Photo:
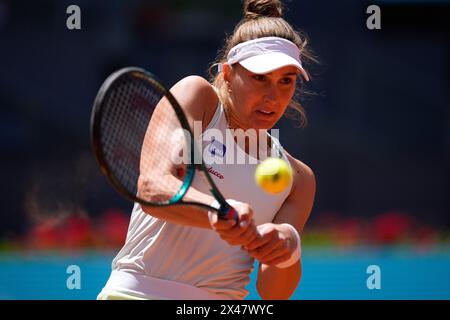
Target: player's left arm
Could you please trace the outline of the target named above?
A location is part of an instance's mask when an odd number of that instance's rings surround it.
[[[280,268],[275,265],[280,264],[280,258],[286,260],[286,255],[281,252],[288,252],[288,258],[292,251],[289,251],[289,245],[296,242],[295,236],[290,228],[282,224],[290,224],[295,228],[301,237],[305,225],[311,212],[313,205],[316,187],[315,177],[313,171],[305,164],[288,155],[289,160],[293,170],[293,186],[290,194],[276,215],[272,223],[262,225],[262,231],[270,235],[265,238],[271,239],[271,244],[264,246],[273,253],[267,253],[265,258],[259,260],[263,262],[266,258],[267,263],[260,262],[257,281],[256,285],[258,292],[263,299],[288,299],[294,292],[301,278],[301,259],[292,265],[286,268]],[[274,254],[274,252],[279,252],[279,254]]]

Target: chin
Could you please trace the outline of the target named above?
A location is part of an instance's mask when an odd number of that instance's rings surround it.
[[[280,117],[279,115],[275,114],[274,114],[270,116],[262,116],[258,114],[256,114],[253,118],[252,120],[253,128],[258,129],[268,130],[272,128],[276,124]]]
[[[254,123],[254,128],[258,130],[269,130],[275,126],[276,122],[270,121],[271,122],[267,121],[261,122],[263,121],[258,121]]]

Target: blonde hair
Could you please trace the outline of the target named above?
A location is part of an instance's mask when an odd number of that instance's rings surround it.
[[[218,65],[226,62],[228,53],[236,45],[243,42],[263,37],[275,36],[289,40],[294,43],[299,47],[303,61],[308,60],[316,61],[312,54],[306,47],[308,42],[305,36],[294,30],[290,24],[282,18],[283,14],[283,4],[278,0],[244,0],[244,17],[236,26],[232,35],[226,39],[224,46],[220,52],[217,60],[210,68],[210,73]],[[229,96],[223,74],[223,72],[219,72],[212,76],[211,80],[213,84],[218,90],[218,95],[226,110],[229,100]],[[305,112],[302,106],[296,99],[300,92],[298,87],[296,93],[288,106],[295,112],[287,112],[286,115],[291,118],[298,118],[301,127],[305,126],[307,121]]]

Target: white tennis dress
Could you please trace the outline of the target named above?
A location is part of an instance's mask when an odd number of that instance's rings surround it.
[[[164,221],[143,212],[139,204],[134,204],[125,244],[112,262],[112,274],[97,299],[124,299],[128,298],[186,300],[227,299],[244,299],[248,293],[245,286],[250,282],[249,275],[253,268],[253,259],[238,246],[231,246],[219,237],[215,231],[207,229],[191,227]],[[210,134],[202,137],[204,162],[211,163],[214,157],[219,163],[207,164],[212,178],[226,199],[233,199],[250,204],[254,212],[254,219],[257,225],[264,223],[271,222],[290,192],[293,183],[280,194],[268,194],[254,183],[254,173],[259,160],[249,155],[244,164],[220,164],[220,159],[233,147],[236,155],[244,151],[233,141],[221,140]],[[218,129],[224,138],[228,126],[223,107],[220,103],[207,129]],[[209,194],[208,186],[202,176],[197,174],[192,185],[199,190]],[[274,138],[274,144],[281,150],[278,140]],[[287,160],[285,153],[282,150],[282,156]]]

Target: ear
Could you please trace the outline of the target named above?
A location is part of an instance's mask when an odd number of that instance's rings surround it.
[[[231,66],[227,63],[223,63],[222,68],[223,75],[226,82],[230,82],[231,76]]]

